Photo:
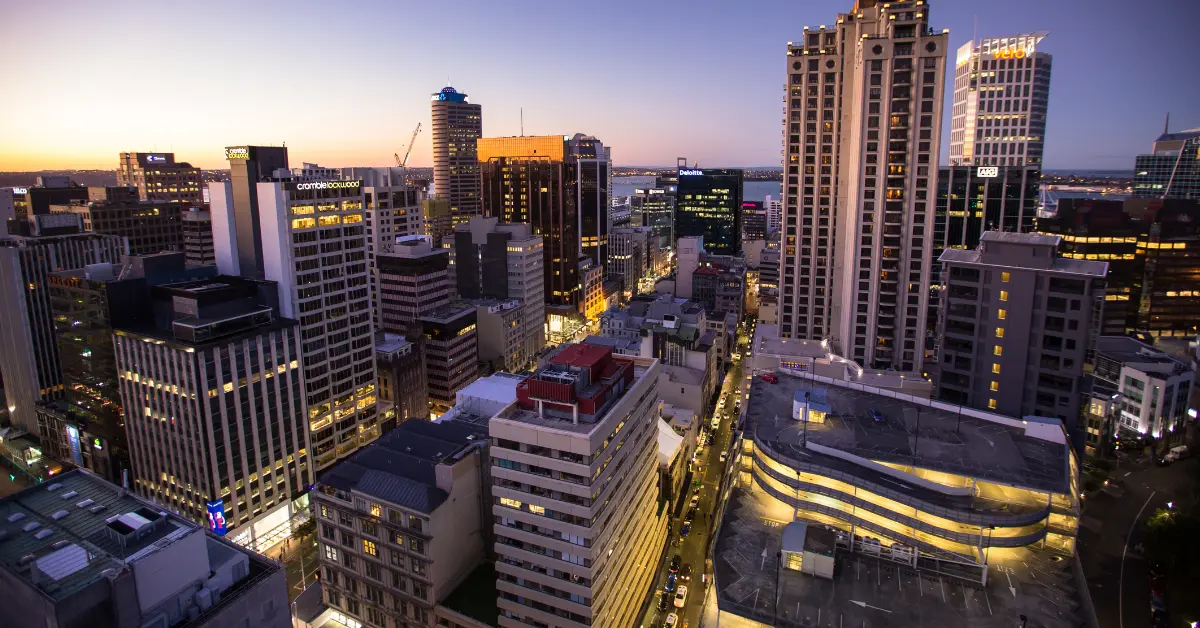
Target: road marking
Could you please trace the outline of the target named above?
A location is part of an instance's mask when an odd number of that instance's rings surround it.
[[[942,594],[943,600],[944,603],[948,603],[946,599],[944,584],[944,580],[942,580],[941,576],[939,576],[939,580]]]
[[[1124,628],[1123,619],[1123,587],[1124,581],[1123,577],[1125,564],[1125,560],[1128,549],[1129,540],[1136,525],[1142,514],[1154,496],[1156,492],[1152,491],[1146,501],[1140,509],[1132,522],[1124,545],[1119,573],[1118,610],[1119,628]]]
[[[1006,570],[1004,572],[1008,581],[1008,587],[1014,598],[1016,597],[1016,588],[1012,584],[1010,572]]]
[[[985,600],[987,604],[989,611],[989,615],[994,615],[992,611],[992,609],[990,605],[990,599],[985,588],[984,590]]]
[[[1123,477],[1128,477],[1133,472],[1126,472]]]
[[[892,611],[882,608],[870,605],[864,602],[852,600],[849,602],[864,608],[869,608],[873,609],[890,614]]]

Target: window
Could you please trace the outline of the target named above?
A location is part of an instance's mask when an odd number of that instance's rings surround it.
[[[1004,328],[1002,327],[997,327],[995,331],[995,336],[998,338],[1003,338],[1004,336]]]
[[[1001,345],[996,345],[994,346],[994,350],[993,352],[995,356],[1002,356],[1002,354],[1003,350]]]
[[[991,409],[996,409],[997,405],[996,399],[992,398],[988,400],[988,408]]]
[[[999,374],[1000,372],[1000,364],[998,363],[993,363],[992,369],[992,373],[995,374]]]
[[[331,546],[325,546],[325,558],[331,561],[338,561],[338,552],[336,548]]]
[[[1011,277],[1009,272],[1005,271],[1004,270],[1001,274],[1001,281],[1006,283],[1009,282]]]
[[[374,542],[366,539],[362,540],[363,548],[363,552],[371,556],[377,556],[377,551],[376,546]]]
[[[1008,292],[1004,290],[1000,291],[1000,301],[1005,302],[1008,300]]]
[[[990,384],[990,390],[993,391],[998,391],[998,382],[993,380]]]
[[[370,514],[374,517],[380,517],[382,512],[381,505],[374,503],[370,503],[369,510]]]
[[[1005,320],[1006,318],[1006,313],[1007,313],[1006,309],[998,309],[997,316],[998,320]]]

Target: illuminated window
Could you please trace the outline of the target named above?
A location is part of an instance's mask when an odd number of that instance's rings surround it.
[[[998,309],[997,316],[998,320],[1005,320],[1006,318],[1006,313],[1007,313],[1006,309]]]
[[[522,505],[522,502],[509,498],[500,498],[500,503],[508,507],[516,509],[520,509]]]
[[[375,517],[380,517],[382,512],[381,505],[374,503],[370,503],[370,514]]]
[[[1003,338],[1004,336],[1004,328],[1000,327],[997,327],[995,331],[995,336],[998,338]]]
[[[1001,345],[996,345],[994,346],[994,350],[993,352],[995,356],[1001,356],[1003,351]]]
[[[316,220],[310,217],[308,218],[296,218],[292,220],[292,228],[297,229],[310,228],[316,225]]]
[[[540,515],[544,515],[545,511],[544,507],[538,506],[539,505],[529,504],[529,512]]]
[[[990,390],[993,391],[998,391],[998,382],[996,381],[991,381],[990,386]]]
[[[375,543],[372,541],[364,539],[362,542],[363,546],[363,551],[367,554],[371,556],[377,556],[377,551]]]
[[[338,552],[336,548],[329,546],[325,546],[325,557],[329,560],[334,562],[338,561]]]
[[[223,390],[228,393],[233,391],[233,384],[232,382],[224,383]]]
[[[993,398],[988,400],[988,408],[991,409],[996,409],[997,405],[996,399]]]
[[[1005,302],[1008,300],[1008,292],[1004,290],[1000,291],[1000,301]]]

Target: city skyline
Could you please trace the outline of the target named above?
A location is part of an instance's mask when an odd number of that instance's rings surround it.
[[[12,34],[0,46],[8,60],[8,80],[26,96],[0,105],[5,145],[0,151],[0,170],[112,168],[119,151],[170,151],[204,169],[225,168],[224,145],[288,143],[297,160],[340,166],[384,166],[405,149],[417,122],[430,129],[429,94],[450,83],[488,109],[484,137],[515,135],[526,135],[589,132],[613,145],[616,164],[668,165],[681,155],[708,167],[772,166],[778,164],[782,61],[787,42],[851,9],[849,0],[757,5],[753,13],[717,3],[569,6],[520,13],[485,3],[454,13],[454,41],[440,25],[450,15],[439,5],[398,6],[367,1],[338,13],[316,4],[210,5],[200,20],[183,7],[136,2],[102,6],[83,3],[23,6],[4,0]],[[1200,125],[1200,86],[1176,79],[1187,75],[1187,58],[1169,52],[1200,14],[1200,7],[1156,0],[1134,5],[1114,0],[1072,6],[1020,0],[1007,3],[933,2],[930,25],[937,31],[949,27],[952,50],[971,39],[1045,30],[1051,33],[1039,47],[1055,56],[1046,145],[1045,168],[1132,169],[1134,155],[1147,150],[1170,111],[1173,131]],[[309,90],[317,76],[349,75],[353,99],[335,89]],[[430,135],[419,135],[409,164],[420,167],[432,165]],[[646,89],[666,74],[671,85],[689,86],[675,95]],[[579,46],[578,30],[569,24],[584,24],[597,35],[594,46]],[[1138,85],[1169,86],[1149,96],[1120,77],[1136,76]],[[1116,41],[1137,41],[1139,55],[1123,55]],[[1159,23],[1137,18],[1155,13],[1175,16]],[[545,58],[544,44],[572,52]],[[262,59],[259,65],[233,62],[235,57]],[[129,41],[147,53],[129,57]],[[478,64],[481,55],[502,60],[495,64]],[[1095,42],[1114,42],[1111,55]],[[687,62],[674,61],[677,51],[687,51]],[[944,139],[940,161],[949,155]]]

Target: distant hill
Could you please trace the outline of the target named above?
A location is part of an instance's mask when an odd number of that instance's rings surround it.
[[[116,175],[114,170],[53,170],[51,171],[27,172],[0,172],[0,187],[26,187],[35,185],[38,176],[68,176],[77,183],[87,186],[109,186],[116,185]]]

